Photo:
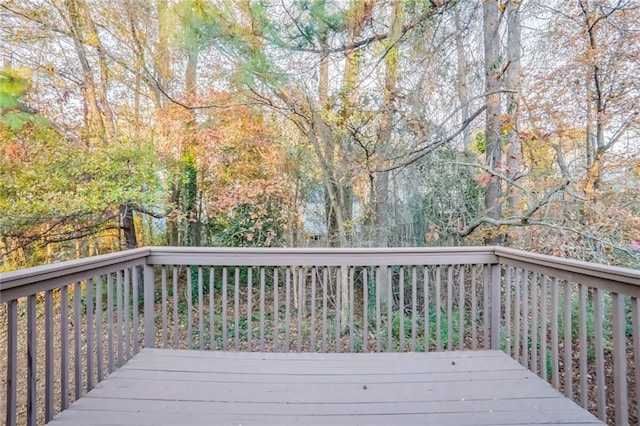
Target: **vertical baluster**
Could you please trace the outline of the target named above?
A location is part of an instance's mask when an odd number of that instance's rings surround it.
[[[139,295],[139,288],[141,280],[139,278],[142,272],[139,265],[132,268],[133,290],[132,306],[133,318],[133,349],[135,355],[139,352]]]
[[[8,362],[7,366],[6,387],[7,392],[6,397],[6,422],[7,426],[15,426],[17,419],[17,373],[18,341],[17,343],[18,327],[17,300],[12,300],[7,302],[7,327],[8,332],[7,345],[7,358]],[[61,327],[66,318],[67,317],[61,317]],[[64,350],[64,341],[62,350]]]
[[[164,264],[161,269],[161,289],[162,297],[161,295],[162,325],[162,342],[163,348],[168,348],[168,336],[167,313],[167,297],[168,299],[167,290],[167,272],[166,267]]]
[[[239,329],[240,325],[239,320],[239,294],[240,272],[240,268],[235,266],[234,294],[234,331],[235,351],[238,352],[240,347],[239,344],[240,337],[239,334]]]
[[[114,303],[113,298],[113,285],[114,287],[113,277],[110,272],[107,276],[107,311],[106,309],[107,317],[107,342],[108,364],[108,372],[111,373],[114,371],[114,358],[115,358],[113,341],[114,337],[114,333],[113,312]]]
[[[629,424],[628,402],[626,344],[625,327],[625,307],[624,302],[625,296],[616,293],[612,293],[613,317],[613,364],[614,386],[615,425],[625,425]]]
[[[199,336],[199,349],[204,351],[205,347],[205,342],[204,319],[204,291],[203,274],[203,270],[202,266],[198,266],[198,314]]]
[[[476,350],[478,341],[477,328],[477,308],[478,304],[477,295],[477,265],[472,265],[471,288],[471,293],[472,305],[471,309],[472,344],[472,350]]]
[[[436,351],[442,351],[442,334],[441,301],[441,266],[437,265],[435,273],[435,287],[436,309]]]
[[[368,309],[369,311],[368,302],[368,267],[364,266],[362,270],[363,278],[363,340],[363,345],[362,352],[368,352]]]
[[[349,298],[349,350],[352,354],[354,351],[354,298],[354,281],[355,267],[349,267],[349,286],[348,290]]]
[[[68,311],[68,285],[64,285],[61,289],[60,300],[61,305],[60,314],[60,330],[61,352],[60,357],[61,397],[61,410],[65,410],[69,405],[69,359],[68,359],[70,351],[68,346],[69,340],[69,330],[68,326],[69,322]],[[112,365],[112,356],[110,359],[110,365]],[[15,405],[7,405],[12,407]]]
[[[394,303],[393,290],[392,267],[390,266],[386,269],[387,271],[387,322],[387,334],[388,338],[387,345],[387,351],[390,352],[394,349],[392,348],[393,330],[393,309]]]
[[[541,294],[541,340],[540,363],[541,377],[548,382],[547,357],[548,348],[547,343],[548,337],[547,333],[548,323],[548,310],[547,306],[548,298],[548,293],[547,276],[545,275],[540,276]]]
[[[578,284],[579,308],[579,334],[580,338],[579,349],[580,389],[580,402],[583,408],[588,409],[588,398],[587,367],[587,348],[588,344],[587,323],[587,306],[586,299],[587,295],[586,290],[586,286],[582,284]]]
[[[483,297],[484,301],[483,306],[483,329],[484,349],[491,349],[490,340],[490,334],[489,336],[491,320],[490,315],[490,269],[491,269],[489,265],[483,265]]]
[[[265,271],[264,267],[260,267],[260,323],[260,351],[263,352],[265,351]],[[277,314],[274,308],[274,319]],[[274,285],[274,296],[276,290]]]
[[[520,358],[521,336],[521,329],[520,325],[521,321],[521,310],[522,302],[521,298],[522,278],[521,269],[517,268],[515,271],[515,284],[514,301],[515,305],[514,310],[514,343],[513,347],[514,351],[514,359],[524,364],[524,360]]]
[[[54,388],[55,384],[54,379],[54,365],[53,322],[53,290],[49,290],[45,292],[45,422],[49,422],[55,414],[54,395]]]
[[[559,391],[560,389],[559,364],[559,335],[558,324],[559,320],[558,315],[559,306],[558,283],[558,279],[554,277],[552,284],[551,319],[552,317],[551,329],[552,363],[552,383],[555,389]]]
[[[74,285],[73,297],[74,313],[73,325],[74,331],[74,356],[75,400],[79,399],[82,393],[82,370],[81,333],[81,283],[77,281]]]
[[[222,270],[222,293],[221,297],[222,307],[222,341],[223,351],[227,351],[228,347],[228,327],[227,308],[228,300],[227,302],[228,294],[227,288],[228,284],[227,282],[228,278],[228,271],[227,266],[224,266]]]
[[[522,279],[522,327],[522,363],[528,369],[530,364],[529,361],[529,308],[528,304],[529,300],[529,290],[528,285],[529,275],[529,271],[523,270],[521,275]]]
[[[411,309],[412,312],[411,317],[411,346],[410,350],[415,353],[417,344],[416,340],[417,336],[417,270],[415,266],[412,266],[411,272],[412,294],[411,298],[412,302]]]
[[[341,321],[342,313],[342,267],[336,267],[336,304],[335,317],[336,321],[335,338],[335,344],[336,352],[341,352],[341,341],[342,325]],[[348,285],[348,283],[344,283],[344,285]]]
[[[381,353],[381,291],[381,267],[377,266],[375,270],[376,292],[376,298],[375,296],[376,304],[376,351]]]
[[[507,335],[506,336],[506,342],[505,352],[512,357],[511,342],[512,335],[511,322],[511,309],[512,301],[511,296],[512,278],[512,274],[513,266],[506,266],[505,289],[505,327]]]
[[[280,334],[279,319],[280,312],[279,303],[279,271],[277,267],[273,267],[273,278],[274,300],[274,310],[273,339],[273,351],[276,352],[279,350],[279,338]]]
[[[322,304],[322,351],[323,353],[327,352],[327,306],[328,278],[328,274],[327,267],[324,267],[323,270],[322,289],[323,287]]]
[[[252,277],[253,267],[249,266],[247,273],[247,351],[252,351],[252,313],[253,305],[252,282]]]
[[[179,328],[178,305],[178,276],[179,272],[178,267],[174,265],[173,268],[172,280],[173,300],[173,345],[175,349],[179,348],[180,337],[179,334]]]
[[[27,425],[34,426],[37,424],[37,358],[37,316],[36,295],[32,295],[27,297]],[[76,365],[80,365],[78,354],[76,352]],[[78,397],[78,390],[76,390],[76,400]]]
[[[93,279],[88,279],[85,284],[86,294],[85,307],[86,305],[86,336],[87,340],[86,357],[87,392],[91,390],[94,386],[94,361],[93,354],[94,356],[93,315]]]
[[[458,265],[459,280],[459,293],[458,308],[459,312],[458,331],[458,349],[463,351],[464,347],[465,315],[466,306],[465,308],[465,269],[464,265]]]
[[[193,294],[192,270],[192,266],[187,265],[186,269],[187,277],[187,287],[186,291],[187,305],[187,349],[192,349],[193,347],[193,300],[192,302]]]
[[[209,318],[210,350],[216,350],[217,346],[215,338],[215,295],[214,297],[215,289],[215,268],[210,266],[209,273]]]
[[[605,384],[606,379],[605,374],[605,363],[603,337],[603,323],[602,290],[594,287],[594,315],[595,349],[596,377],[596,387],[597,413],[599,419],[606,423],[607,421],[607,398]],[[634,322],[634,334],[638,331],[638,324]],[[640,370],[636,370],[637,375]],[[634,356],[639,353],[636,351]]]
[[[316,351],[316,344],[315,340],[316,328],[315,320],[316,310],[316,280],[317,268],[312,266],[311,271],[311,307],[310,330],[310,343],[311,351]]]
[[[638,299],[633,296],[631,300],[632,304],[632,317],[633,339],[633,356],[634,362],[635,384],[635,399],[631,401],[631,405],[637,407],[640,402],[640,310],[638,305]]]
[[[305,310],[305,280],[304,267],[298,267],[298,310],[297,314],[298,318],[297,325],[297,343],[296,348],[298,353],[302,352],[303,334],[303,317]]]
[[[284,352],[289,352],[290,348],[290,324],[291,310],[290,306],[291,300],[291,271],[290,267],[286,267],[285,286],[285,319],[284,317],[285,325],[285,333]]]
[[[429,353],[430,347],[430,340],[429,309],[430,305],[429,304],[429,270],[427,266],[423,266],[423,288],[424,310],[424,351]]]
[[[453,265],[449,265],[447,273],[447,350],[450,351],[453,349],[453,335],[454,331],[453,324],[453,279],[454,269]]]
[[[399,316],[399,341],[400,339],[399,346],[400,353],[405,351],[405,338],[404,315],[404,267],[400,265],[399,274],[399,290],[398,288],[399,298],[398,308]]]
[[[130,269],[124,269],[124,289],[123,293],[124,319],[124,336],[125,341],[124,356],[124,363],[130,358],[131,348],[130,318],[130,274]],[[88,282],[87,285],[91,285]]]
[[[531,334],[531,368],[534,373],[538,374],[538,358],[537,354],[538,338],[538,313],[539,309],[538,302],[538,274],[533,272],[531,280],[531,315],[532,319]]]
[[[117,345],[117,366],[118,368],[122,366],[124,362],[124,342],[123,338],[124,334],[123,302],[123,271],[116,271],[116,296],[117,318],[117,327],[116,331]]]
[[[97,359],[97,372],[98,382],[102,381],[104,377],[104,364],[103,341],[103,277],[101,276],[97,278],[96,287],[96,337]]]
[[[571,318],[572,312],[572,285],[569,281],[565,282],[564,301],[564,314],[563,318],[565,331],[564,338],[564,368],[565,372],[564,376],[565,380],[565,395],[571,399],[573,399],[573,388],[572,373],[573,369],[572,356],[572,322]]]

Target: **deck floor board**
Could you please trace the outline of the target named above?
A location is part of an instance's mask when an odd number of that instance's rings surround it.
[[[602,424],[593,416],[560,394],[548,384],[500,351],[432,353],[335,354],[232,353],[145,349],[53,420],[52,425],[320,425],[455,425]]]

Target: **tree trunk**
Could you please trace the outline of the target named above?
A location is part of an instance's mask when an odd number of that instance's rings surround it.
[[[458,98],[460,106],[460,113],[461,123],[467,122],[469,115],[469,98],[467,81],[468,67],[464,45],[463,29],[461,24],[460,13],[460,5],[457,5],[454,16],[456,29],[455,37],[457,60],[457,82],[456,86]],[[472,148],[472,139],[471,130],[468,125],[463,131],[463,145],[465,152],[470,152]]]
[[[505,87],[510,90],[507,94],[507,112],[509,119],[507,137],[507,170],[506,175],[512,182],[518,180],[521,171],[522,159],[522,151],[520,138],[518,132],[518,100],[520,88],[521,56],[522,56],[521,35],[520,2],[509,2],[507,6],[507,68],[505,72]],[[507,204],[514,215],[519,215],[519,207],[521,200],[521,194],[514,185],[507,183]]]
[[[486,162],[491,171],[501,166],[502,158],[502,149],[501,144],[502,134],[501,111],[501,97],[499,92],[502,72],[502,60],[500,52],[500,40],[499,27],[500,17],[499,2],[495,0],[490,0],[483,3],[484,64],[485,68],[486,114],[485,136],[486,140]],[[491,219],[499,220],[502,213],[501,204],[502,190],[499,178],[494,173],[485,189],[485,203],[486,213]],[[494,235],[486,239],[487,244],[501,244],[502,238],[498,235]]]

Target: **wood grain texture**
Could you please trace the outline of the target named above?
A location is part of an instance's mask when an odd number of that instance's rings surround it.
[[[601,424],[595,417],[564,397],[550,385],[500,351],[458,351],[443,353],[367,353],[363,354],[309,353],[234,353],[144,349],[49,424],[56,425],[297,425],[365,425],[436,424],[446,425],[575,424]]]

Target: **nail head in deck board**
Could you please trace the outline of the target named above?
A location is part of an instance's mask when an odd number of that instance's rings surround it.
[[[532,423],[543,424],[573,423],[601,424],[595,417],[564,397],[549,385],[502,352],[496,351],[460,351],[448,353],[320,354],[316,353],[231,353],[143,349],[139,354],[54,420],[52,425],[129,424],[145,425],[170,424],[240,424],[244,425],[321,424],[446,424],[492,425]]]

